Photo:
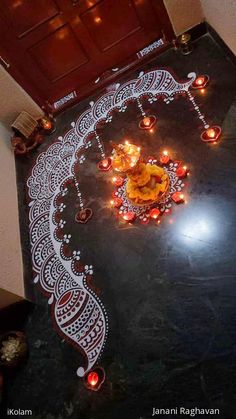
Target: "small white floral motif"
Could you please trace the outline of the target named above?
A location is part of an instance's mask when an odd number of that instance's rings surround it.
[[[68,193],[68,188],[67,187],[63,189],[62,188],[61,195],[64,196]]]
[[[107,117],[106,122],[107,123],[111,122],[113,118],[111,114],[110,116]]]
[[[84,155],[80,155],[82,156],[79,158],[79,163],[82,164],[85,160],[85,156]]]
[[[62,228],[63,228],[66,223],[66,221],[61,219],[59,222],[59,227]]]
[[[170,97],[164,98],[164,102],[167,104],[171,103],[170,102],[174,100],[174,97],[168,96]]]
[[[150,104],[155,103],[153,102],[157,101],[157,98],[154,96],[153,96],[148,99],[148,100]]]
[[[85,149],[87,149],[92,146],[92,142],[90,141],[88,141],[85,146]]]
[[[65,234],[63,237],[63,241],[68,244],[69,243],[71,238],[71,234],[67,234],[69,235]]]
[[[91,265],[85,265],[85,273],[88,274],[93,274],[93,266]]]
[[[149,159],[148,162],[149,163],[153,165],[153,164],[157,163],[157,159]]]
[[[124,111],[128,108],[127,107],[126,105],[122,105],[119,109],[119,112],[126,112]]]
[[[77,260],[80,260],[80,256],[81,252],[79,251],[73,251],[73,258]]]
[[[59,207],[59,211],[62,212],[63,212],[66,207],[66,205],[62,203],[61,203]]]

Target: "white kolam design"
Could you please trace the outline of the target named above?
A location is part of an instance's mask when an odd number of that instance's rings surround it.
[[[74,165],[80,163],[83,170],[83,158],[79,160],[77,154],[79,150],[86,157],[86,151],[91,144],[91,139],[97,143],[103,158],[104,154],[104,148],[97,135],[96,128],[100,122],[112,122],[112,114],[115,109],[123,113],[127,107],[129,101],[141,101],[142,97],[147,97],[150,103],[155,101],[161,96],[165,103],[170,103],[174,98],[176,94],[183,94],[192,101],[192,96],[188,90],[196,77],[196,73],[190,73],[186,82],[178,82],[168,70],[153,70],[146,73],[142,72],[137,79],[129,81],[122,85],[116,84],[113,90],[105,94],[95,102],[90,102],[90,108],[81,115],[76,122],[71,124],[72,128],[63,137],[59,137],[47,150],[39,155],[27,183],[29,195],[31,199],[29,215],[33,269],[36,275],[34,281],[39,284],[42,290],[47,297],[52,308],[52,315],[59,333],[82,351],[85,357],[85,366],[80,366],[77,371],[78,376],[82,377],[94,366],[101,354],[106,340],[108,330],[107,315],[103,304],[95,294],[87,285],[86,280],[87,276],[93,274],[93,268],[87,264],[80,273],[75,271],[74,266],[75,259],[82,258],[82,249],[76,249],[71,256],[65,256],[62,248],[70,242],[70,234],[58,236],[58,229],[63,231],[65,223],[63,216],[65,205],[57,200],[58,195],[64,196],[67,192],[67,181],[73,178],[79,192],[79,186],[74,173]],[[194,102],[199,117],[202,117],[198,107]]]

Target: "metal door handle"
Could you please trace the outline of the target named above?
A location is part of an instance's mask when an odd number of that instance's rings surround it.
[[[0,62],[4,64],[7,69],[8,67],[9,69],[10,65],[1,55],[0,57]]]

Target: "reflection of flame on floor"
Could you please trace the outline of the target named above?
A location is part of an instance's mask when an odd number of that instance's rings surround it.
[[[214,227],[212,223],[212,219],[207,219],[205,215],[203,219],[196,218],[198,219],[192,219],[188,222],[187,223],[185,219],[182,225],[182,223],[181,222],[180,231],[180,237],[182,237],[186,243],[191,243],[191,238],[194,244],[197,240],[197,242],[201,243],[206,243],[210,244],[212,242],[214,234]]]

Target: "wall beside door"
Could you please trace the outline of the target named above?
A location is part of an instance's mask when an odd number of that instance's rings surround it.
[[[28,111],[33,117],[38,117],[42,114],[42,110],[40,108],[18,83],[12,78],[4,68],[0,64],[0,84],[1,88],[0,95],[1,102],[0,111],[0,120],[5,127],[9,127],[19,114],[23,110]]]
[[[236,55],[236,0],[201,0],[204,15],[207,22],[211,25],[232,51]]]
[[[10,137],[11,133],[0,122],[0,194],[1,198],[0,215],[0,264],[1,268],[0,275],[0,288],[10,292],[16,295],[16,298],[25,296],[24,290],[23,269],[21,249],[18,213],[16,177],[14,155],[10,147]]]
[[[20,297],[3,289],[0,288],[0,310],[4,308],[17,302],[22,301],[22,297]]]
[[[236,55],[236,0],[163,0],[175,33],[177,36],[205,20],[209,23],[232,51]]]
[[[173,26],[174,31],[177,36],[188,30],[196,25],[200,23],[204,20],[204,17],[201,5],[200,0],[163,0],[168,13],[170,19]]]

